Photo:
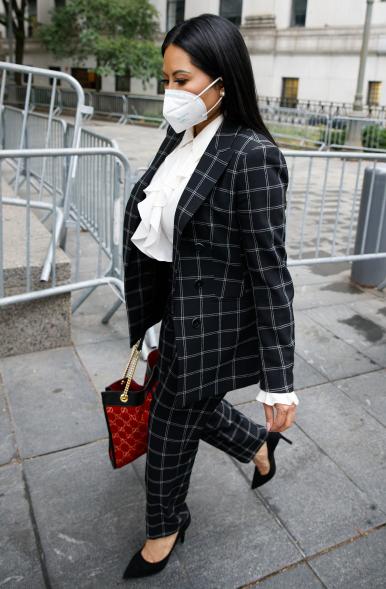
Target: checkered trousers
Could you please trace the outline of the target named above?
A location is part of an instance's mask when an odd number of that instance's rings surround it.
[[[145,474],[146,488],[146,534],[148,538],[157,538],[175,533],[188,516],[189,510],[186,501],[192,469],[198,449],[200,439],[225,452],[242,462],[249,463],[268,435],[266,428],[252,421],[225,399],[217,396],[195,402],[183,408],[176,406],[177,360],[174,331],[169,298],[161,325],[159,343],[160,356],[158,366],[158,376],[160,383],[153,397],[150,409],[148,445]]]

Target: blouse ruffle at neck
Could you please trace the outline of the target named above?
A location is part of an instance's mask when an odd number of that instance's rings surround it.
[[[147,197],[138,204],[141,221],[131,239],[139,249],[151,257],[164,261],[171,261],[172,259],[174,217],[170,218],[162,214],[166,206],[169,212],[170,205],[175,205],[173,212],[182,193],[199,161],[224,118],[221,113],[194,138],[193,127],[186,130],[181,141],[177,146],[165,159],[154,175],[150,183],[144,190]]]

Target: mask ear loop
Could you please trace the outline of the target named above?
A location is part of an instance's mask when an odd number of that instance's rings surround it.
[[[199,94],[198,93],[197,98],[199,97],[205,92],[219,80],[223,78],[220,76],[216,79],[209,85]],[[206,116],[219,104],[222,99],[224,95],[224,93],[223,91],[220,97],[216,103],[206,112]]]
[[[207,115],[208,114],[219,104],[223,97],[223,95],[221,95],[217,102],[207,111]]]
[[[219,80],[223,78],[220,76],[217,78],[205,88],[196,96],[199,97],[211,87]]]

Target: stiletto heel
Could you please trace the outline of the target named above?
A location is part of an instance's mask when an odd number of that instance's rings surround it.
[[[274,454],[275,449],[280,439],[284,439],[287,443],[292,444],[293,442],[289,439],[279,432],[269,432],[266,439],[268,450],[268,458],[270,466],[270,469],[268,473],[263,476],[255,465],[254,475],[252,481],[251,488],[253,489],[262,485],[272,479],[276,472],[276,466]]]
[[[135,553],[125,570],[122,578],[125,579],[136,577],[142,577],[154,574],[160,572],[166,565],[179,539],[180,539],[182,544],[185,539],[185,533],[191,521],[190,513],[185,523],[181,525],[172,548],[168,554],[160,561],[152,563],[144,559],[141,553],[143,547]]]
[[[287,443],[292,444],[293,442],[282,434],[280,432],[280,437],[284,439]]]

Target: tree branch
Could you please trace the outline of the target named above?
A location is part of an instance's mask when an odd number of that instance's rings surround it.
[[[3,0],[3,3],[5,11],[6,16],[4,24],[5,27],[8,27],[8,11],[10,8],[10,4],[8,0]],[[13,12],[11,7],[11,21],[14,34],[18,31],[19,25],[18,20],[16,20],[15,22]]]
[[[11,0],[12,4],[12,9],[14,12],[18,20],[21,18],[19,17],[24,15],[23,14],[21,11],[21,10],[18,5],[16,0]]]

